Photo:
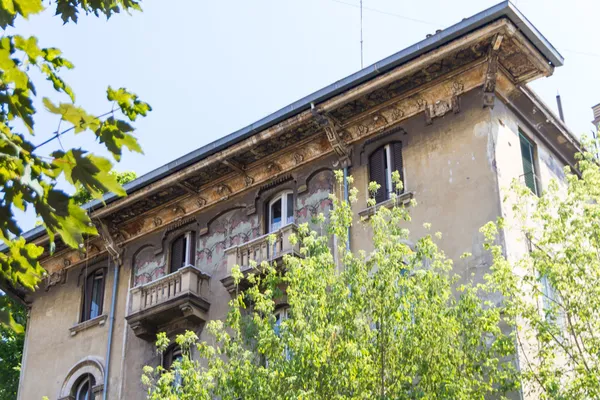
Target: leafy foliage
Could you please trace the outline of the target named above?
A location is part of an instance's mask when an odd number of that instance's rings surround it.
[[[284,256],[285,270],[266,263],[256,267],[260,273],[247,275],[249,288],[241,291],[231,302],[227,321],[212,321],[206,325],[213,344],[199,341],[194,333],[188,332],[175,339],[183,351],[183,359],[174,363],[173,369],[145,367],[142,381],[149,387],[148,399],[267,399],[481,399],[495,396],[499,398],[518,387],[512,356],[514,350],[513,338],[501,330],[501,309],[480,300],[482,295],[490,295],[489,286],[467,284],[456,287],[457,279],[452,272],[452,264],[437,247],[434,235],[427,235],[409,247],[406,222],[410,220],[408,209],[399,204],[391,209],[382,207],[365,223],[372,233],[373,251],[352,253],[344,245],[353,214],[349,203],[332,196],[334,205],[326,235],[321,236],[303,224],[295,238],[304,257]],[[341,244],[337,249],[340,265],[336,264],[329,240],[334,233]],[[278,321],[274,315],[279,304],[288,304],[288,318]],[[163,332],[156,343],[160,353],[165,352],[169,342]],[[233,276],[239,285],[244,276],[236,266]],[[394,179],[400,189],[399,175],[395,172]],[[352,189],[351,202],[356,199],[357,191]]]
[[[78,205],[83,205],[94,199],[91,193],[82,187],[80,187],[72,196],[74,203]],[[112,171],[108,174],[115,176],[116,180],[119,185],[123,185],[136,179],[138,175],[132,171],[119,172],[115,171]]]
[[[3,382],[0,386],[0,400],[13,400],[17,398],[18,385],[19,381],[20,367],[25,336],[23,332],[18,332],[6,326],[0,326],[0,382]],[[10,314],[13,316],[17,324],[21,325],[25,325],[26,319],[26,310],[24,306],[16,302],[4,294],[0,294],[0,310],[10,310]]]
[[[113,104],[111,111],[103,115],[106,119],[94,116],[75,103],[75,93],[61,76],[62,72],[74,67],[57,48],[39,46],[37,38],[17,35],[3,35],[0,41],[0,242],[6,247],[0,254],[0,287],[35,290],[45,272],[37,260],[44,249],[28,242],[21,237],[22,231],[14,216],[15,209],[26,210],[33,209],[46,229],[52,247],[57,234],[69,246],[76,248],[83,244],[83,238],[98,233],[90,219],[74,200],[56,187],[58,179],[64,179],[78,190],[89,193],[92,198],[100,199],[104,193],[113,192],[119,195],[125,194],[112,170],[112,161],[77,148],[55,150],[49,158],[36,154],[37,148],[27,138],[36,132],[34,98],[38,93],[30,75],[35,69],[50,82],[54,91],[49,91],[56,97],[65,97],[69,100],[65,102],[42,95],[45,110],[56,115],[60,121],[54,139],[67,132],[93,134],[98,141],[103,144],[116,161],[120,160],[124,148],[141,153],[131,122],[151,111],[150,106],[125,89],[107,88],[107,100]],[[108,18],[115,13],[139,9],[139,1],[135,0],[56,0],[51,3],[65,22],[76,22],[80,12],[104,15]],[[0,25],[3,29],[14,24],[19,16],[26,18],[43,10],[44,6],[41,0],[3,0],[0,4]],[[18,327],[13,318],[5,311],[0,313],[0,324]]]
[[[552,181],[541,197],[534,196],[529,190],[515,182],[511,191],[515,221],[514,226],[505,226],[504,221],[488,224],[482,230],[487,238],[487,246],[495,257],[490,281],[506,298],[506,316],[517,326],[516,336],[520,351],[520,364],[528,392],[541,399],[600,399],[600,168],[593,154],[585,152],[578,155],[578,175],[565,168],[566,182]],[[499,229],[512,228],[530,248],[527,253],[519,257],[507,258],[495,239]],[[588,144],[587,148],[593,148],[593,144]]]

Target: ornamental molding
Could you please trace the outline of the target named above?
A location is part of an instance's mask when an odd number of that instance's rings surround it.
[[[118,226],[105,226],[113,241],[108,244],[121,248],[131,242],[161,230],[175,221],[187,219],[207,210],[223,201],[251,190],[259,190],[272,182],[275,175],[287,174],[327,156],[346,156],[355,142],[374,137],[391,129],[397,129],[400,123],[423,112],[427,113],[432,121],[450,112],[460,111],[459,100],[461,95],[484,84],[488,65],[483,62],[468,67],[460,74],[451,79],[440,79],[435,85],[431,85],[419,92],[409,93],[359,115],[344,123],[329,120],[325,121],[326,127],[334,126],[328,134],[325,128],[321,133],[288,148],[258,162],[245,166],[242,173],[234,172],[209,184],[195,190],[193,194],[186,192],[182,196],[159,208],[147,212]],[[70,268],[84,262],[77,255],[77,251],[65,250],[45,259],[42,263],[49,273],[63,269],[67,263]],[[107,245],[97,238],[91,240],[101,251],[89,253],[88,258],[105,253]],[[516,86],[506,77],[501,84],[503,90],[513,90]],[[335,141],[340,144],[341,154],[334,149]],[[247,180],[250,175],[253,181]]]

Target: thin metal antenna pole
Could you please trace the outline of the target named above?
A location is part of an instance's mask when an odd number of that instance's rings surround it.
[[[361,70],[363,67],[363,0],[360,0],[360,41],[361,61]]]

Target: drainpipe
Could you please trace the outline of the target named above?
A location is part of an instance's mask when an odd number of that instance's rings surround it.
[[[116,261],[114,267],[113,288],[110,313],[109,318],[109,328],[108,341],[106,355],[106,362],[104,378],[103,391],[103,400],[107,400],[108,386],[108,382],[110,362],[110,358],[114,325],[115,305],[116,305],[117,291],[119,272],[120,263]],[[108,265],[110,268],[110,257],[108,261]]]
[[[344,165],[343,172],[344,196],[345,201],[349,204],[349,198],[348,179],[347,181],[348,173],[348,167]],[[347,234],[346,248],[349,252],[350,248],[350,227],[348,227]]]

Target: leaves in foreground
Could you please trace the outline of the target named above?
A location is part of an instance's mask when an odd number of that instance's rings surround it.
[[[466,284],[457,287],[457,280],[452,271],[452,264],[437,247],[434,236],[428,235],[409,245],[408,210],[399,204],[392,209],[380,208],[365,224],[373,239],[373,251],[352,253],[345,248],[347,229],[352,222],[350,204],[333,197],[334,206],[330,213],[326,234],[321,236],[304,224],[300,226],[296,239],[303,257],[285,256],[285,269],[266,263],[256,267],[258,272],[247,277],[245,284],[250,286],[231,301],[227,321],[212,321],[207,324],[208,341],[200,341],[192,331],[176,338],[184,357],[169,370],[146,366],[142,380],[148,385],[148,399],[279,399],[481,399],[495,396],[499,398],[519,387],[512,357],[514,350],[513,337],[501,329],[501,309],[480,299],[490,294],[488,286]],[[338,266],[330,245],[333,233],[340,239]],[[170,342],[164,334],[159,334],[158,350],[162,355]],[[278,321],[274,315],[282,303],[286,305],[288,318]],[[237,267],[233,275],[241,285],[243,275]],[[356,199],[356,189],[350,197]]]
[[[135,136],[132,124],[137,118],[146,116],[152,107],[124,88],[115,89],[107,87],[107,100],[112,106],[109,112],[97,116],[77,105],[74,91],[62,77],[63,72],[75,67],[57,48],[40,46],[38,38],[18,35],[4,35],[0,40],[0,246],[0,287],[20,292],[36,290],[45,273],[38,260],[43,252],[42,247],[26,242],[21,236],[23,232],[15,217],[16,209],[25,212],[33,210],[50,238],[49,250],[53,251],[57,237],[72,248],[82,248],[84,238],[97,234],[97,230],[84,210],[68,194],[57,188],[57,182],[63,179],[71,185],[76,192],[85,192],[95,199],[102,199],[103,195],[110,192],[121,195],[125,193],[112,171],[113,165],[110,160],[79,148],[67,149],[62,148],[42,153],[51,145],[58,147],[61,134],[92,134],[115,160],[120,161],[124,149],[141,153],[141,148]],[[50,3],[65,22],[77,22],[80,13],[111,16],[122,11],[139,10],[139,0],[82,1],[55,0]],[[27,18],[42,11],[45,7],[41,0],[8,0],[0,2],[0,27],[14,26],[19,17]],[[58,126],[51,139],[36,146],[30,140],[31,135],[39,133],[35,121],[38,110],[34,108],[34,100],[37,96],[42,97],[46,111],[56,115]],[[51,89],[40,96],[31,76],[41,76],[49,82]],[[2,309],[0,313],[0,325],[20,329],[9,311]]]

